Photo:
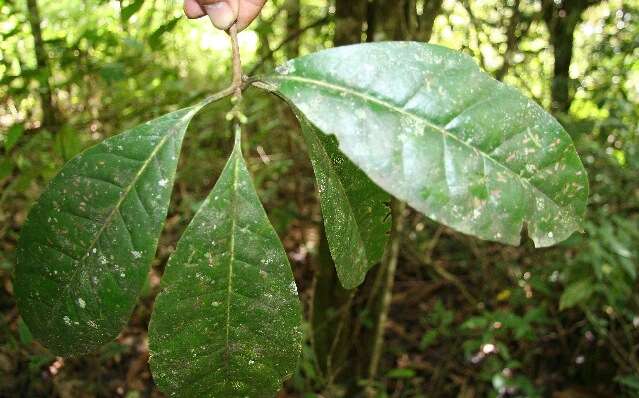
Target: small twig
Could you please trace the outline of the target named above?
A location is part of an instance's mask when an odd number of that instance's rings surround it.
[[[373,350],[370,361],[368,379],[367,395],[370,397],[375,396],[372,386],[373,382],[377,375],[383,349],[384,334],[390,308],[394,283],[398,260],[405,216],[406,204],[394,198],[391,203],[393,220],[389,245],[382,263],[382,269],[380,270],[385,276],[380,306],[373,344]]]
[[[342,307],[339,312],[340,314],[340,319],[335,332],[335,339],[331,342],[331,346],[328,353],[326,361],[327,375],[328,383],[332,385],[336,376],[337,372],[334,371],[333,366],[333,359],[338,349],[338,345],[341,339],[341,336],[346,324],[350,319],[350,312],[354,298],[358,290],[357,288],[350,291],[347,302]]]
[[[235,87],[231,86],[228,87],[220,91],[209,96],[204,100],[206,103],[210,103],[215,102],[229,96],[233,95],[235,92]]]

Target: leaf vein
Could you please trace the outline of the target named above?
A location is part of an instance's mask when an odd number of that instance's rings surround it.
[[[572,213],[572,209],[564,207],[539,188],[513,170],[498,161],[479,149],[472,146],[449,132],[440,126],[423,117],[407,111],[383,99],[376,98],[376,97],[358,92],[350,88],[306,77],[286,75],[270,76],[271,79],[295,81],[312,85],[358,97],[367,102],[373,103],[403,115],[408,116],[421,122],[443,135],[450,138],[473,151],[476,151],[500,168],[503,169],[517,180],[521,181],[529,188],[537,192],[547,199],[557,208],[560,215],[566,217],[573,222],[577,223],[577,217]]]

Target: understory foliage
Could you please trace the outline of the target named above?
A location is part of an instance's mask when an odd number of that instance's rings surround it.
[[[225,118],[233,104],[207,96],[228,79],[227,60],[213,62],[202,51],[227,54],[226,39],[180,20],[178,10],[141,1],[95,4],[89,13],[81,5],[40,1],[46,64],[38,56],[23,4],[0,0],[0,11],[7,19],[0,46],[0,138],[0,275],[5,280],[1,303],[5,316],[0,334],[0,395],[55,396],[149,395],[159,390],[171,395],[273,396],[291,374],[283,393],[293,396],[353,396],[355,390],[400,396],[562,396],[635,395],[639,390],[636,280],[639,232],[637,177],[638,124],[637,3],[612,1],[590,2],[578,16],[568,90],[569,110],[557,112],[557,71],[546,66],[553,58],[542,12],[546,2],[417,2],[417,25],[397,34],[373,23],[354,40],[421,39],[427,12],[435,13],[432,42],[468,52],[476,60],[444,47],[403,43],[369,44],[317,52],[334,41],[344,43],[344,7],[320,2],[273,1],[252,30],[240,36],[247,73],[257,77],[254,85],[284,98],[284,102],[249,88],[243,99],[244,133],[232,132]],[[364,345],[374,347],[382,272],[389,235],[401,242],[379,376],[371,380]],[[391,196],[407,203],[399,235],[390,218]],[[534,101],[554,111],[560,125]],[[321,279],[328,268],[337,275]],[[491,74],[517,90],[491,79]]]

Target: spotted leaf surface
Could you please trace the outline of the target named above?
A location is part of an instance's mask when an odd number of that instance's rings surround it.
[[[293,60],[262,81],[262,86],[275,91],[302,112],[307,119],[324,133],[337,136],[341,151],[376,183],[390,193],[431,218],[462,232],[484,239],[513,244],[519,244],[522,226],[527,225],[528,234],[538,247],[548,246],[565,239],[580,227],[588,195],[587,176],[570,138],[560,124],[533,101],[482,72],[471,58],[444,47],[410,42],[390,42],[357,45],[331,49]]]
[[[301,350],[301,310],[295,283],[287,256],[261,205],[242,156],[238,139],[232,154],[215,186],[191,222],[170,259],[162,282],[163,290],[158,296],[149,329],[152,374],[161,390],[171,396],[193,397],[258,398],[275,396],[283,381],[294,372]]]
[[[115,136],[85,151],[67,163],[52,181],[30,212],[22,231],[18,247],[15,281],[15,290],[19,310],[34,336],[57,355],[75,355],[93,350],[116,337],[128,319],[147,275],[167,212],[181,145],[188,123],[203,104],[171,113]]]
[[[354,288],[362,283],[368,270],[382,258],[390,226],[390,221],[388,203],[391,197],[378,187],[359,169],[339,151],[335,138],[321,133],[302,116],[299,116],[301,126],[316,178],[326,234],[330,249],[341,284],[347,289]]]

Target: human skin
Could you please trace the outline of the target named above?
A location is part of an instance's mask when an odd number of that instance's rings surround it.
[[[199,18],[208,15],[215,27],[222,30],[228,30],[235,22],[238,31],[245,29],[258,15],[267,0],[184,0],[184,11],[187,17],[193,19]]]

